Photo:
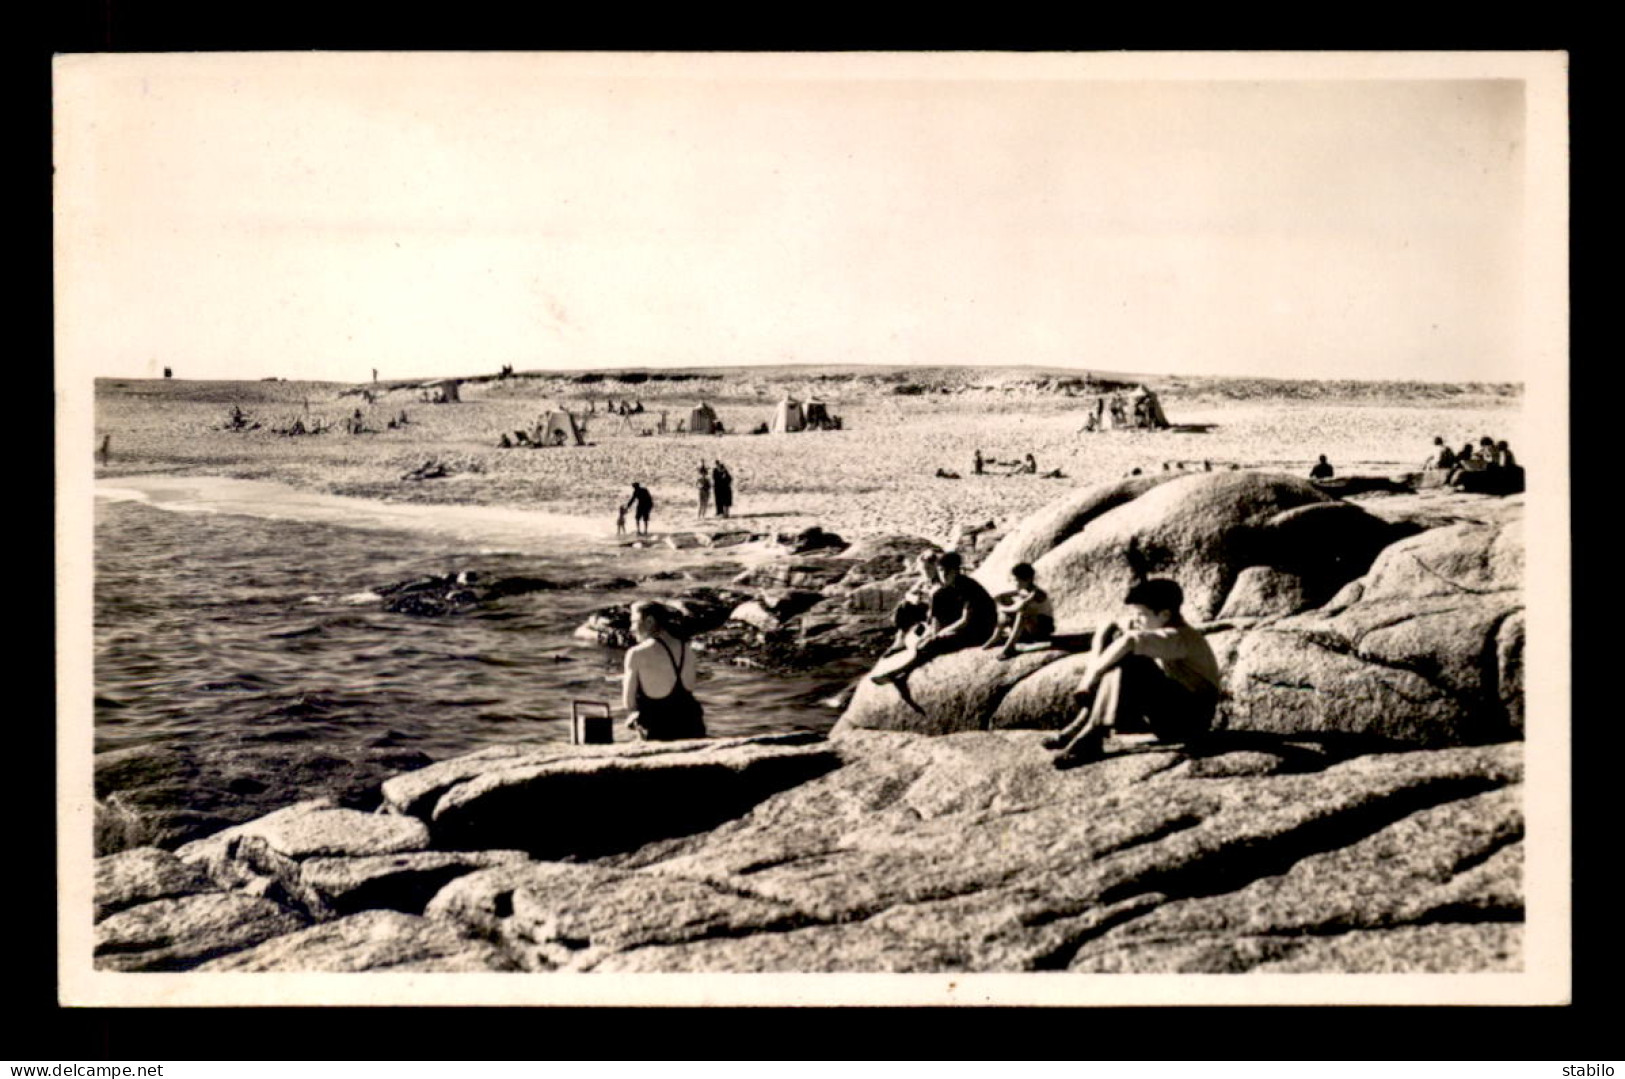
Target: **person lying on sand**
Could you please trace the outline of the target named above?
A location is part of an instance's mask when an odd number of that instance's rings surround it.
[[[1054,633],[1053,605],[1048,594],[1036,584],[1034,567],[1024,562],[1012,567],[1011,574],[1016,588],[997,597],[998,626],[983,648],[990,649],[999,647],[1003,637],[1003,646],[999,653],[999,659],[1008,659],[1017,654],[1017,645],[1049,642]]]
[[[911,657],[895,671],[871,677],[875,683],[905,682],[910,672],[937,656],[983,644],[991,634],[997,622],[997,608],[992,599],[979,583],[962,573],[962,559],[958,552],[950,551],[942,555],[937,570],[941,583],[931,596],[930,617]]]
[[[1182,615],[1183,592],[1176,581],[1152,578],[1132,586],[1124,599],[1129,612],[1126,626],[1114,621],[1098,632],[1086,671],[1074,695],[1081,703],[1079,714],[1066,728],[1043,742],[1046,748],[1058,751],[1054,764],[1062,769],[1100,756],[1107,731],[1149,728],[1160,741],[1186,741],[1209,730],[1220,697],[1221,678],[1216,658],[1201,632],[1187,623]]]
[[[937,478],[952,479],[960,479],[960,474],[939,467],[935,474]]]

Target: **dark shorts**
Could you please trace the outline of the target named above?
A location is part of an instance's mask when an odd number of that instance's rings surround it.
[[[1115,673],[1121,678],[1117,712],[1113,721],[1119,731],[1125,733],[1148,730],[1162,741],[1183,741],[1197,736],[1211,729],[1219,698],[1217,689],[1196,691],[1167,676],[1156,662],[1144,656],[1128,656],[1108,677]]]

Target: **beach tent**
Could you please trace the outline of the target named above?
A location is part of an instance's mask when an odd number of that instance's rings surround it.
[[[802,405],[790,397],[785,397],[776,406],[770,428],[772,434],[801,431],[805,427],[805,422]]]
[[[718,419],[716,414],[708,404],[701,402],[689,414],[687,429],[690,434],[713,434],[718,426]]]
[[[1130,403],[1130,413],[1131,423],[1136,413],[1143,410],[1145,421],[1153,428],[1166,428],[1170,426],[1156,393],[1142,385],[1132,395]]]
[[[830,426],[831,421],[823,402],[814,400],[808,400],[803,407],[803,417],[805,425],[810,428],[821,428]]]
[[[573,416],[567,411],[555,409],[545,413],[539,421],[532,436],[533,444],[545,447],[562,446],[580,446],[585,445],[581,432]]]
[[[460,402],[459,387],[459,380],[449,380],[433,383],[431,387],[437,391],[436,402],[441,403],[453,403]]]

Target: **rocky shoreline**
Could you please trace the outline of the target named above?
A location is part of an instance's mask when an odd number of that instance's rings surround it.
[[[1019,524],[994,545],[976,575],[995,586],[1015,561],[1033,561],[1066,629],[1086,632],[1111,610],[1124,580],[1150,571],[1180,579],[1195,617],[1208,621],[1228,681],[1220,731],[1190,746],[1117,738],[1104,761],[1063,772],[1051,768],[1040,731],[1060,724],[1080,657],[1059,649],[1003,661],[983,652],[944,656],[916,674],[912,704],[862,679],[835,731],[658,744],[496,747],[403,773],[383,784],[377,813],[308,801],[170,850],[140,847],[96,860],[96,966],[113,971],[1072,971],[1077,972],[1504,971],[1522,969],[1522,499],[1451,495],[1336,500],[1289,476],[1218,474],[1143,478],[1080,489]],[[902,537],[825,546],[748,568],[709,614],[718,642],[734,633],[741,652],[774,640],[868,656],[918,541]]]

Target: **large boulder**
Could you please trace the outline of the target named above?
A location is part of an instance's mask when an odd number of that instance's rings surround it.
[[[1056,651],[1038,652],[1001,660],[995,650],[973,647],[941,656],[913,672],[905,684],[875,685],[867,676],[860,679],[835,732],[859,727],[927,734],[943,734],[986,729],[1006,696],[1023,682],[1066,654]]]
[[[97,920],[129,907],[159,899],[180,897],[218,889],[203,868],[181,861],[175,854],[153,847],[141,847],[98,858],[94,866],[94,915]]]
[[[1060,498],[1025,518],[1003,536],[973,575],[994,594],[1008,589],[1011,569],[1020,562],[1033,563],[1106,513],[1137,498],[1141,495],[1174,477],[1170,474],[1138,477],[1080,488]]]
[[[118,971],[186,971],[212,958],[248,947],[304,926],[304,919],[269,899],[226,892],[208,892],[176,898],[159,899],[117,912],[99,922],[95,928],[95,964],[98,969]]]
[[[1191,475],[1173,479],[1105,512],[1033,562],[1039,582],[1053,594],[1057,623],[1068,629],[1095,625],[1121,610],[1123,597],[1132,584],[1147,577],[1171,577],[1184,588],[1186,616],[1194,621],[1215,618],[1238,574],[1250,565],[1268,565],[1283,554],[1284,545],[1274,542],[1279,516],[1290,509],[1330,501],[1306,481],[1286,476],[1236,472]],[[984,568],[977,577],[985,585],[994,584]]]
[[[1226,721],[1232,727],[1285,732],[1309,730],[1367,734],[1410,744],[1439,745],[1500,741],[1522,735],[1523,555],[1519,522],[1499,525],[1460,523],[1426,531],[1383,548],[1366,574],[1325,608],[1258,625],[1241,636],[1227,671]]]
[[[1500,511],[1484,522],[1459,516],[1473,507],[1451,501],[1452,516],[1437,528],[1425,529],[1415,507],[1390,520],[1328,497],[1297,478],[1237,472],[1137,479],[1075,492],[1011,531],[989,562],[990,568],[1029,559],[1053,598],[1062,630],[1085,630],[1116,614],[1129,584],[1144,575],[1170,575],[1186,589],[1186,616],[1203,624],[1226,680],[1219,724],[1262,731],[1349,734],[1430,747],[1516,738],[1522,729],[1522,552],[1520,519]],[[1006,662],[976,650],[939,657],[912,673],[905,692],[860,681],[835,731],[874,729],[930,733],[1061,725],[1075,711],[1071,697],[1086,659],[1054,648]]]
[[[698,880],[593,866],[542,862],[482,871],[451,884],[432,900],[426,914],[471,933],[501,941],[528,971],[587,970],[607,954],[650,946],[669,946],[697,939],[763,932],[792,927],[801,917],[789,904],[742,896]]]
[[[500,972],[517,970],[518,966],[502,949],[466,934],[449,923],[387,910],[372,910],[279,936],[256,946],[203,964],[199,969],[204,972],[305,972],[348,973],[352,972],[443,973]]]
[[[412,914],[421,913],[428,901],[449,882],[465,874],[491,866],[517,864],[529,860],[521,851],[432,851],[347,858],[311,858],[300,866],[303,881],[322,895],[328,908],[339,915],[370,909],[385,909]]]
[[[414,795],[399,788],[385,795],[426,812],[436,846],[443,849],[515,849],[539,858],[590,857],[631,849],[651,841],[701,831],[745,813],[764,798],[836,767],[839,757],[821,740],[767,737],[725,741],[697,740],[665,744],[665,752],[645,752],[640,744],[598,747],[593,754],[566,754],[553,750],[501,760],[482,758],[468,772],[458,772],[453,761],[438,769],[431,786],[438,796]]]
[[[425,849],[429,844],[428,829],[419,821],[394,815],[369,813],[337,807],[324,800],[309,800],[183,846],[176,852],[183,861],[200,862],[219,857],[235,840],[252,837],[262,840],[273,851],[288,858],[301,859],[316,856],[356,856],[388,854]]]

